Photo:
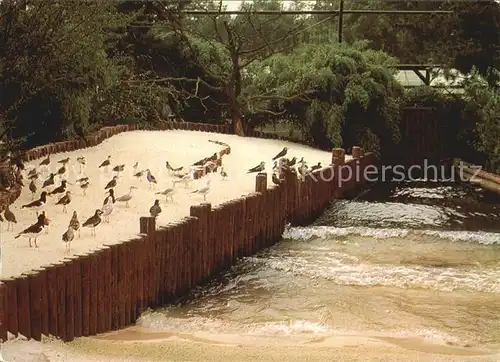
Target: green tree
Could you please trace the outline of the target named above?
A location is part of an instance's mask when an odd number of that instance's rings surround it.
[[[289,119],[295,126],[300,128],[315,145],[327,148],[334,146],[358,144],[376,152],[382,152],[384,147],[399,142],[399,99],[402,95],[403,89],[394,79],[395,70],[389,67],[395,63],[395,59],[382,52],[369,50],[363,42],[352,45],[330,43],[319,45],[304,45],[296,49],[289,55],[277,54],[261,62],[255,64],[246,80],[245,92],[251,108],[268,109]]]

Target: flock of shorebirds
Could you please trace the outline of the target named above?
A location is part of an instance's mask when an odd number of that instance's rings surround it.
[[[272,161],[274,161],[272,171],[272,180],[274,184],[279,185],[282,181],[280,174],[280,170],[288,169],[299,176],[303,178],[308,174],[322,168],[321,162],[319,162],[315,165],[310,168],[309,167],[303,157],[299,160],[295,157],[289,160],[285,157],[287,154],[289,149],[285,146],[279,153],[272,158]],[[260,164],[248,170],[247,173],[257,173],[265,171],[266,166],[266,162],[262,161]]]
[[[43,210],[48,201],[48,197],[59,196],[55,204],[62,206],[62,210],[65,214],[72,201],[72,192],[68,189],[68,185],[72,185],[65,179],[70,158],[68,157],[57,161],[58,167],[57,173],[50,173],[42,183],[39,197],[35,200],[35,196],[39,190],[37,182],[41,175],[41,168],[50,166],[52,161],[49,154],[39,165],[26,172],[26,176],[30,181],[28,188],[32,195],[33,201],[27,204],[22,205],[20,209],[29,209],[36,212],[37,221],[16,235],[15,238],[24,237],[28,238],[30,247],[32,247],[32,239],[37,248],[37,239],[44,230],[47,234],[50,221]],[[66,231],[61,238],[69,252],[76,233],[80,236],[80,228],[90,228],[92,237],[96,235],[96,227],[102,223],[108,223],[116,203],[124,204],[128,208],[136,186],[130,186],[129,192],[116,198],[114,189],[118,184],[120,175],[126,168],[125,164],[116,165],[112,166],[111,161],[112,156],[108,156],[97,168],[107,170],[111,169],[114,175],[104,188],[106,195],[101,208],[95,210],[95,214],[80,224],[77,212],[73,212]],[[223,167],[212,160],[220,158],[219,154],[215,153],[214,156],[203,159],[190,166],[188,171],[184,172],[184,167],[173,167],[167,160],[165,165],[168,172],[174,179],[171,187],[154,194],[165,196],[165,203],[169,200],[173,201],[173,197],[176,192],[176,184],[182,184],[186,189],[195,178],[195,172],[200,170],[218,173],[224,181],[228,176]],[[299,161],[295,156],[289,161],[286,157],[289,148],[285,147],[277,155],[272,158],[273,164],[272,182],[278,185],[282,182],[279,169],[287,168],[303,177],[308,173],[321,168],[321,162],[309,168],[303,158]],[[155,189],[158,181],[148,168],[139,171],[139,161],[133,165],[133,176],[140,181],[145,177],[151,188]],[[87,164],[85,157],[81,156],[76,159],[80,167],[80,177],[76,181],[84,196],[91,185],[89,177],[84,176],[83,170]],[[12,231],[17,221],[16,217],[9,207],[6,207],[3,217],[0,213],[0,221],[7,221],[7,229]],[[188,193],[202,195],[204,200],[211,189],[211,180],[207,179],[206,185]],[[149,210],[150,216],[157,218],[161,213],[160,200],[156,199]],[[265,171],[265,161],[248,170],[247,173],[256,173]],[[60,179],[60,184],[49,192],[47,188],[56,186],[56,176]]]
[[[68,190],[68,185],[73,185],[65,179],[70,158],[58,160],[59,168],[56,173],[49,173],[48,177],[42,182],[40,187],[36,184],[42,173],[41,168],[48,167],[53,163],[49,154],[39,165],[26,172],[26,177],[30,182],[28,188],[32,195],[33,201],[21,206],[21,209],[28,209],[36,212],[37,221],[16,235],[16,239],[22,236],[28,238],[30,248],[33,242],[37,248],[37,239],[43,232],[47,233],[50,221],[43,210],[50,196],[60,196],[54,205],[62,205],[62,211],[66,214],[68,206],[72,203],[73,197],[72,191]],[[80,236],[80,228],[90,228],[92,237],[96,235],[96,229],[102,222],[109,223],[109,219],[114,209],[114,203],[122,203],[128,208],[136,186],[130,186],[128,193],[121,196],[115,197],[114,189],[118,184],[120,175],[126,168],[125,164],[111,166],[111,156],[109,156],[97,168],[107,170],[111,169],[114,175],[104,188],[106,195],[102,207],[95,210],[95,214],[80,224],[77,212],[74,210],[66,231],[62,236],[62,240],[65,244],[68,252],[71,248],[71,243],[74,239],[76,233]],[[208,169],[212,172],[217,172],[223,180],[228,177],[227,172],[212,160],[220,156],[216,152],[213,156],[199,161],[189,167],[189,171],[185,172],[183,166],[175,168],[167,160],[165,165],[168,172],[174,179],[171,187],[159,192],[154,194],[165,196],[165,201],[173,200],[177,184],[182,184],[186,189],[195,178],[195,172]],[[139,161],[133,165],[133,176],[139,181],[145,177],[152,189],[156,189],[157,181],[156,177],[151,173],[150,169],[139,170]],[[91,184],[89,177],[83,176],[83,170],[87,164],[85,157],[77,157],[77,161],[80,166],[81,177],[75,181],[81,189],[84,197]],[[0,222],[7,221],[7,231],[12,231],[17,223],[16,216],[7,205],[3,217],[0,213]],[[202,195],[204,200],[209,192],[211,182],[209,178],[204,186],[188,193]],[[160,204],[160,200],[156,199],[148,211],[152,217],[158,217],[162,211]],[[60,184],[56,187],[56,176],[60,179]],[[41,191],[38,198],[34,199],[38,191]],[[48,192],[48,188],[55,186],[52,190]]]

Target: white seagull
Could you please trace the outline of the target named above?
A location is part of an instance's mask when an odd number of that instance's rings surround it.
[[[207,185],[203,187],[192,192],[194,195],[194,193],[203,195],[205,201],[206,199],[206,195],[210,192],[210,188],[211,180],[207,180],[206,184]]]
[[[130,207],[129,206],[128,202],[132,199],[132,192],[135,188],[136,189],[138,188],[134,186],[131,186],[129,191],[130,192],[126,194],[117,198],[116,199],[117,202],[125,202],[126,207]]]

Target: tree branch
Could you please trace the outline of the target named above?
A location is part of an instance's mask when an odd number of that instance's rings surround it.
[[[204,80],[200,78],[195,79],[186,77],[164,77],[160,78],[143,80],[126,80],[122,82],[125,83],[156,83],[173,81],[182,82],[189,82],[193,83],[202,84],[208,88],[213,91],[220,92],[224,90],[224,87],[220,87],[214,86]]]

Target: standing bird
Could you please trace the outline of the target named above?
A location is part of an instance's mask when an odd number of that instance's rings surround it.
[[[109,189],[108,191],[108,195],[105,199],[103,203],[103,205],[107,203],[108,201],[109,198],[110,200],[111,198],[113,205],[116,201],[114,193],[114,189]]]
[[[5,210],[4,213],[5,220],[7,221],[7,231],[9,231],[9,229],[13,231],[13,224],[17,224],[16,216],[14,214],[10,209],[9,205],[7,205]]]
[[[228,177],[228,175],[222,166],[221,169],[220,174],[223,180],[226,180]]]
[[[159,192],[155,193],[161,195],[165,196],[165,200],[166,202],[169,196],[171,199],[172,202],[173,200],[173,196],[175,192],[175,188],[167,188],[167,189],[161,192]]]
[[[29,240],[29,247],[32,247],[31,240],[34,239],[34,243],[36,248],[38,248],[37,241],[37,239],[42,232],[45,226],[48,226],[49,222],[49,221],[46,217],[44,212],[39,215],[38,214],[38,219],[36,223],[30,226],[17,235],[16,234],[15,239],[19,238],[21,236],[27,237]]]
[[[173,172],[174,170],[174,168],[170,165],[168,161],[166,161],[166,167],[169,172]]]
[[[70,157],[68,157],[64,159],[58,161],[58,163],[60,163],[64,165],[65,165],[70,161]]]
[[[287,154],[288,148],[286,147],[284,147],[277,155],[272,158],[273,161],[285,156]]]
[[[21,209],[28,208],[32,209],[36,211],[38,216],[38,210],[42,208],[46,204],[47,198],[47,193],[46,191],[42,191],[42,192],[39,199],[32,202],[28,204],[22,205]]]
[[[83,168],[86,164],[86,160],[85,157],[81,156],[77,157],[77,162],[79,163],[80,167],[80,173],[82,172]]]
[[[107,168],[110,164],[111,155],[108,155],[107,159],[101,163],[102,164],[98,167],[100,168],[104,167]]]
[[[94,236],[96,235],[95,230],[96,227],[101,223],[102,219],[101,220],[102,211],[98,209],[97,208],[94,215],[88,219],[83,223],[82,227],[87,227],[92,228],[92,235]]]
[[[80,187],[83,191],[83,195],[86,196],[86,191],[90,186],[90,184],[88,180],[86,182],[82,182],[80,185]]]
[[[44,188],[55,184],[55,175],[54,173],[50,173],[49,177],[45,180],[42,186],[42,188]]]
[[[211,180],[207,180],[206,184],[207,185],[203,187],[192,192],[194,195],[194,193],[203,195],[205,201],[206,199],[206,195],[210,192],[210,188]]]
[[[133,169],[135,173],[136,172],[139,166],[139,162],[138,161],[133,165]]]
[[[183,176],[178,180],[173,181],[173,183],[174,187],[176,183],[183,183],[185,188],[187,188],[188,184],[194,180],[195,169],[191,169],[189,173]]]
[[[71,249],[71,243],[73,240],[75,236],[74,233],[74,229],[70,226],[68,226],[68,228],[66,232],[62,235],[62,240],[65,244],[66,251],[69,252]]]
[[[152,175],[149,169],[145,170],[147,171],[147,176],[146,174],[147,179],[150,184],[150,187],[154,185],[152,184],[157,184],[156,178]]]
[[[162,211],[162,210],[159,204],[159,200],[155,200],[154,204],[149,210],[151,216],[156,218]]]
[[[314,171],[322,168],[321,163],[322,162],[318,162],[318,164],[311,167],[310,172],[314,172]]]
[[[63,212],[67,212],[67,208],[65,207],[70,204],[72,199],[71,196],[71,191],[67,191],[65,195],[61,198],[60,198],[56,204],[57,205],[63,205]]]
[[[80,156],[78,157],[77,158],[77,162],[82,165],[86,165],[86,158],[84,156]]]
[[[274,184],[279,185],[283,182],[281,181],[276,173],[273,173],[272,176],[272,180]]]
[[[50,157],[50,153],[45,159],[41,161],[40,166],[46,166],[50,164],[51,162]]]
[[[122,165],[118,165],[113,168],[113,172],[115,172],[119,175],[120,173],[124,171],[125,166],[123,163]]]
[[[37,188],[35,180],[31,180],[30,184],[29,185],[29,189],[32,194],[32,198],[33,200],[37,191]]]
[[[288,163],[288,167],[293,167],[295,165],[297,161],[296,157],[293,157]]]
[[[76,180],[76,183],[84,183],[89,181],[89,177],[83,177],[81,178]]]
[[[35,167],[29,171],[27,175],[29,179],[32,176],[36,175],[38,172],[37,173],[37,168]]]
[[[106,187],[105,185],[105,190],[108,189],[116,187],[117,183],[117,176],[113,176],[113,179],[107,183]]]
[[[306,164],[302,164],[298,169],[299,173],[302,177],[305,177],[309,172],[308,166]]]
[[[117,202],[125,202],[127,209],[129,206],[129,202],[132,198],[132,192],[135,188],[136,189],[138,188],[134,186],[131,186],[129,190],[129,193],[126,194],[117,198],[116,199]]]
[[[142,177],[146,171],[145,170],[141,170],[143,171],[140,171],[134,174],[133,176],[135,177],[139,180],[141,180]]]
[[[60,186],[56,187],[55,189],[48,193],[48,195],[52,195],[64,193],[66,190],[67,185],[67,181],[66,180],[62,180]]]
[[[103,220],[105,223],[109,223],[109,217],[113,211],[114,198],[114,194],[111,193],[114,189],[110,189],[110,193],[110,195],[106,197],[103,204],[102,211]]]
[[[78,212],[74,211],[71,219],[69,223],[69,227],[73,228],[74,231],[78,231],[78,235],[80,238],[80,223],[78,219],[77,213]]]
[[[64,165],[60,167],[57,172],[57,175],[64,175],[66,172],[66,168]]]
[[[28,176],[28,179],[33,180],[37,180],[39,178],[40,174],[41,173],[36,172],[33,174]]]
[[[249,169],[247,173],[251,173],[260,172],[264,170],[265,168],[265,162],[261,162],[260,164],[250,169]]]

